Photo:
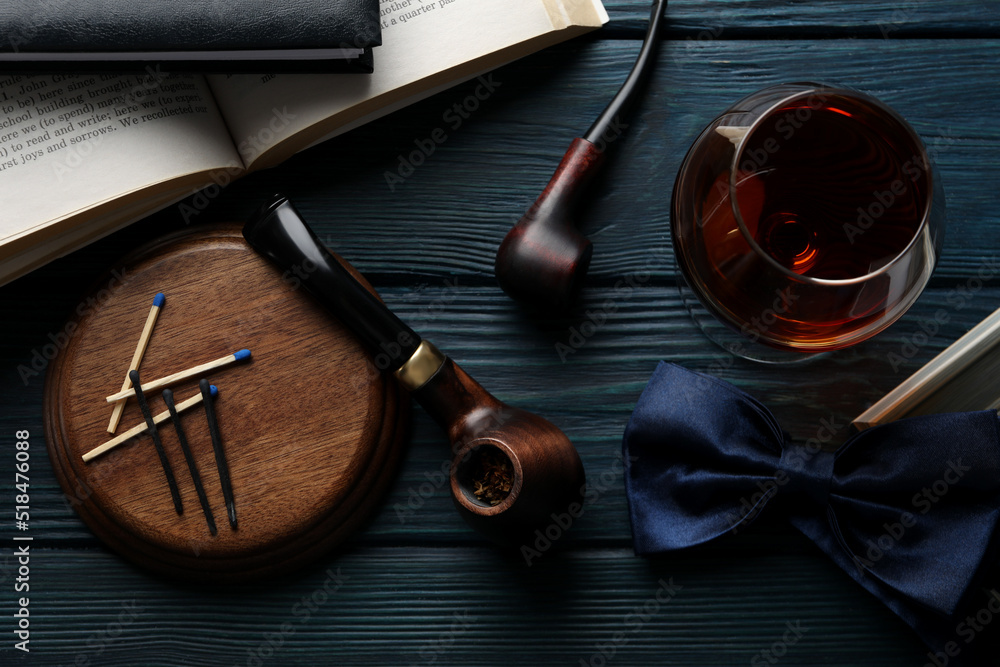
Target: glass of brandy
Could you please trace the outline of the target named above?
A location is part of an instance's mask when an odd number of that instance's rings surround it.
[[[674,251],[687,288],[697,299],[695,318],[710,337],[740,356],[776,362],[808,357],[804,353],[836,350],[870,338],[900,317],[916,301],[934,269],[942,245],[945,215],[943,192],[923,142],[901,116],[878,100],[854,90],[822,84],[800,83],[773,86],[742,99],[711,123],[696,140],[684,160],[674,186],[671,216]]]

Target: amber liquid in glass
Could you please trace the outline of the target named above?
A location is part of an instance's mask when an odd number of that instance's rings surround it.
[[[763,252],[756,255],[740,230],[731,206],[728,168],[703,190],[700,231],[715,278],[705,288],[723,312],[728,311],[735,320],[750,323],[751,336],[755,327],[782,345],[840,337],[884,315],[890,290],[890,280],[872,279],[853,300],[834,306],[820,296],[821,291],[794,277],[836,280],[859,278],[878,271],[905,250],[919,230],[927,199],[930,169],[915,146],[893,146],[868,123],[861,110],[837,108],[835,102],[815,109],[803,104],[783,108],[756,127],[745,141],[736,176],[735,199],[748,235]],[[773,305],[767,313],[747,311],[746,291]],[[727,139],[719,137],[716,143],[723,150]],[[761,255],[771,258],[771,266],[764,266]]]

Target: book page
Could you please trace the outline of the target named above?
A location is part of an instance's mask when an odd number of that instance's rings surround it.
[[[38,75],[0,75],[0,195],[5,211],[0,220],[0,246],[15,248],[15,239],[31,237],[37,242],[41,229],[76,213],[152,185],[215,168],[236,165],[242,167],[204,78],[196,75],[168,75],[151,68],[144,74]]]
[[[367,75],[354,74],[211,75],[207,77],[244,163],[251,167],[269,166],[316,141],[348,129],[545,46],[595,28],[607,21],[607,14],[598,0],[381,0],[382,46],[375,49],[375,74]]]

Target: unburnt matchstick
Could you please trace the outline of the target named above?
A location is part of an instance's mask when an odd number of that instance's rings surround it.
[[[156,322],[165,300],[164,294],[158,293],[154,296],[153,304],[148,315],[122,386],[122,391],[130,390],[132,384],[127,374],[134,370],[138,370],[152,334]],[[127,400],[123,398],[116,402],[107,431],[113,434],[118,426]]]
[[[229,470],[222,444],[211,393],[211,386],[207,379],[201,379],[200,384],[200,389],[204,399],[205,409],[210,431],[213,449],[219,474],[223,493],[227,508],[229,522],[233,530],[237,529],[237,517]]]
[[[176,481],[159,436],[158,428],[145,398],[138,371],[133,370],[129,374],[139,406],[145,420],[166,477],[169,488],[176,512],[179,514],[183,514],[183,507]],[[201,394],[205,395],[204,389]]]
[[[251,352],[247,348],[237,352],[207,363],[149,382],[145,387],[146,391],[158,390],[178,383],[188,379],[251,357]],[[131,397],[135,392],[131,388],[106,397],[107,402],[113,403],[121,399]]]
[[[190,448],[174,403],[173,392],[169,389],[165,389],[161,394],[167,407],[173,424],[193,482],[210,531],[213,536],[217,534],[217,529],[212,511],[205,492],[198,469]]]
[[[81,456],[83,461],[88,463],[95,458],[147,431],[148,427],[146,423],[137,425]],[[176,404],[176,412],[181,413],[202,403],[203,397],[200,393]],[[167,410],[156,415],[153,419],[156,424],[160,424],[168,420],[171,416]],[[214,385],[209,388],[212,396],[217,395],[218,389]]]

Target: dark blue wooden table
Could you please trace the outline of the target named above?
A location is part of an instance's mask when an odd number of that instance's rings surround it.
[[[842,426],[1000,305],[1000,122],[1000,8],[994,0],[844,0],[835,3],[788,0],[674,0],[658,67],[582,223],[597,249],[582,304],[567,318],[530,317],[500,292],[491,273],[495,250],[509,227],[529,206],[573,137],[584,131],[627,74],[643,32],[648,4],[640,0],[609,0],[612,23],[602,31],[497,70],[498,90],[414,174],[390,191],[384,174],[441,124],[442,113],[474,91],[474,83],[459,86],[230,186],[193,219],[169,209],[0,289],[0,638],[0,663],[43,665],[537,665],[922,665],[928,659],[919,638],[793,529],[777,523],[760,525],[721,546],[651,562],[633,557],[620,458],[621,435],[638,395],[661,358],[713,373],[761,397],[795,438],[811,438],[826,421]],[[530,562],[484,543],[455,513],[446,487],[427,482],[448,455],[442,432],[416,407],[412,442],[381,512],[340,554],[307,571],[234,589],[177,585],[146,574],[101,546],[65,502],[42,450],[42,376],[23,378],[17,369],[61,331],[84,286],[127,251],[162,233],[192,225],[244,219],[270,190],[288,193],[330,246],[357,264],[401,317],[447,351],[501,399],[543,414],[566,432],[579,448],[593,489],[583,517],[559,547]],[[950,214],[944,254],[928,289],[904,319],[871,341],[802,366],[768,367],[729,357],[696,330],[679,299],[668,225],[669,192],[683,153],[702,127],[733,100],[771,83],[805,79],[838,82],[874,93],[900,111],[924,138],[944,178]],[[14,451],[15,431],[32,433],[31,654],[14,650]],[[610,298],[616,307],[582,344],[571,343],[573,332]],[[931,337],[920,337],[921,324],[944,308],[949,320]],[[614,289],[624,280],[636,285],[629,293]]]

